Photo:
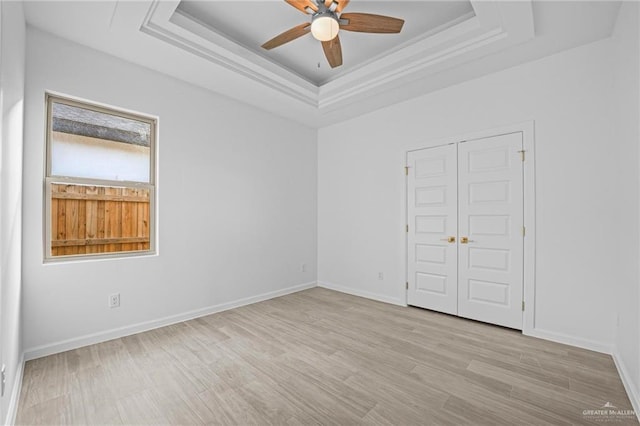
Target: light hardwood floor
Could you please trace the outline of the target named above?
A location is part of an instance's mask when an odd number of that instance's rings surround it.
[[[634,418],[586,417],[583,411],[599,409],[608,402],[621,409],[632,409],[610,356],[523,336],[518,332],[415,308],[403,308],[316,288],[163,328],[27,362],[17,418],[17,424],[285,424],[455,424],[515,425],[520,424],[603,424],[603,420],[617,424],[637,424]]]

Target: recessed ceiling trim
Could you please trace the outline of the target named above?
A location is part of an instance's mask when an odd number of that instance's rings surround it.
[[[260,83],[306,104],[322,110],[343,102],[399,85],[406,80],[428,76],[464,62],[534,38],[532,0],[504,2],[498,0],[471,0],[475,15],[433,34],[414,39],[393,53],[350,71],[319,87],[289,70],[231,40],[187,14],[175,13],[180,1],[153,0],[141,26],[140,31]]]
[[[458,34],[466,33],[470,29],[479,29],[478,22],[475,18],[475,14],[471,12],[435,28],[434,29],[411,39],[397,46],[394,53],[383,53],[377,56],[373,57],[369,60],[351,68],[348,72],[338,77],[344,77],[340,82],[362,78],[358,71],[366,67],[369,74],[373,67],[383,65],[385,57],[396,56],[397,52],[408,52],[412,49],[425,49],[437,46]],[[319,88],[327,90],[336,84],[334,79],[321,85]]]
[[[407,81],[417,76],[423,78],[441,71],[447,68],[501,48],[522,43],[534,37],[533,12],[530,1],[508,2],[474,0],[472,4],[474,8],[475,16],[430,36],[413,42],[402,49],[370,65],[320,87],[319,108],[323,109],[378,88],[383,91],[385,87],[391,87],[399,81]]]
[[[296,83],[307,90],[317,91],[317,85],[307,79],[303,76],[289,69],[283,69],[283,67],[266,56],[258,55],[252,57],[250,50],[226,36],[197,18],[177,8],[175,12],[170,19],[172,23],[176,24],[179,28],[195,34],[222,48],[234,53],[241,58],[245,58],[253,62],[257,65],[264,67],[271,71],[275,74],[288,79],[300,79]]]
[[[477,18],[472,18],[457,25],[421,41],[408,46],[367,67],[363,68],[340,79],[328,83],[320,87],[319,108],[323,108],[347,98],[419,72],[425,71],[437,64],[464,54],[470,51],[504,39],[508,36],[500,27],[489,30],[483,30],[479,24]]]
[[[433,66],[464,54],[471,50],[477,49],[489,45],[506,38],[508,34],[498,29],[485,33],[472,40],[467,40],[453,47],[438,52],[419,61],[415,61],[404,67],[389,72],[384,75],[368,79],[365,84],[356,85],[352,85],[337,93],[325,95],[320,98],[318,107],[321,109],[349,98],[362,93],[367,92],[373,89],[412,75],[433,67]]]
[[[240,74],[305,103],[317,107],[318,103],[318,90],[316,86],[292,73],[279,67],[281,71],[291,75],[284,77],[268,69],[268,65],[251,62],[228,49],[223,48],[218,44],[204,38],[197,34],[171,22],[171,18],[180,1],[153,0],[149,9],[140,27],[140,31],[151,36],[194,54],[215,64]],[[203,26],[195,21],[190,21],[192,25]],[[209,31],[212,35],[216,33]]]
[[[507,37],[484,45],[475,44],[472,49],[453,57],[440,56],[440,60],[423,69],[389,81],[319,109],[317,99],[328,99],[336,94],[328,85],[313,89],[319,92],[311,96],[311,101],[301,101],[298,95],[260,82],[233,71],[233,67],[223,67],[210,60],[206,54],[196,54],[156,37],[150,36],[140,30],[154,0],[127,1],[110,0],[97,2],[24,2],[25,13],[34,45],[63,49],[60,38],[89,47],[145,68],[169,75],[205,90],[212,91],[292,121],[315,128],[331,125],[456,84],[609,37],[615,25],[621,2],[534,2],[515,1],[505,2],[471,0],[471,5],[481,27],[485,31],[501,28]],[[265,1],[264,16],[279,18],[279,7],[288,8],[282,0]],[[340,73],[332,78],[342,84],[353,76]],[[246,0],[208,0],[240,6]],[[535,38],[526,42],[526,34],[534,35],[532,9],[535,13]],[[298,13],[292,8],[288,11],[293,22]],[[71,48],[65,49],[59,55],[74,54]],[[457,44],[441,45],[446,49]],[[221,26],[220,33],[229,35]],[[422,14],[406,14],[418,18]],[[364,44],[370,37],[362,37]],[[355,79],[356,84],[367,83]],[[171,13],[162,19],[171,19]],[[206,16],[195,13],[200,19]],[[409,57],[408,61],[421,59]],[[430,0],[423,0],[426,6]],[[246,10],[253,10],[250,4]],[[431,34],[434,39],[439,35]]]

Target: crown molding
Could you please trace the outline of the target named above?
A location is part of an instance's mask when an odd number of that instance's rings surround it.
[[[183,14],[173,14],[181,1],[153,0],[140,28],[141,32],[196,55],[217,65],[235,72],[300,101],[317,107],[318,87],[291,72],[256,54],[224,37],[195,20],[190,19]]]
[[[297,74],[227,38],[214,29],[188,15],[176,12],[180,0],[152,0],[139,29],[143,33],[200,57],[214,64],[225,68],[296,100],[322,111],[328,111],[370,95],[396,87],[407,81],[427,77],[463,63],[527,41],[534,37],[533,16],[531,0],[504,2],[497,0],[472,0],[475,15],[463,17],[456,22],[411,40],[392,53],[369,62],[347,72],[335,79],[320,86],[315,85]]]

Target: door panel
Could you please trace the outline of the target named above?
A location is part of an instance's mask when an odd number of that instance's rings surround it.
[[[455,241],[448,242],[449,237],[457,236],[457,147],[453,144],[444,146],[415,151],[408,154],[408,237],[408,304],[452,314],[457,314],[457,249]]]
[[[458,261],[458,315],[465,317],[518,329],[522,329],[523,253],[523,171],[520,153],[522,149],[522,133],[515,133],[460,143],[458,147],[459,234]],[[467,244],[462,237],[468,238]]]

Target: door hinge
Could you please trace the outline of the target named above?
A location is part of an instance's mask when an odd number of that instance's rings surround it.
[[[525,303],[526,302],[522,301],[522,311],[525,311]]]
[[[405,175],[408,176],[409,166],[405,166],[404,168],[405,172]]]
[[[522,228],[522,236],[526,236],[526,228],[524,225]]]
[[[407,223],[406,227],[406,231],[408,234],[409,230],[409,226]]]
[[[409,287],[409,283],[407,282],[406,282],[406,287],[407,291]]]
[[[526,161],[525,160],[525,152],[527,151],[523,150],[519,150],[518,152],[520,153],[522,162]]]

